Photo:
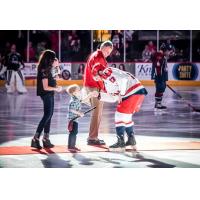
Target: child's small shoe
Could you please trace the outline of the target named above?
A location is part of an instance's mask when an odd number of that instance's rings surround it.
[[[68,145],[68,150],[72,153],[78,153],[76,152],[80,151],[80,149],[76,147],[69,147]]]
[[[77,147],[74,147],[74,149],[78,150],[76,151],[80,151],[82,150]]]

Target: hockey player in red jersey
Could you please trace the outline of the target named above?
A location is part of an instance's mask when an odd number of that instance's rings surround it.
[[[147,93],[146,89],[143,86],[138,79],[128,72],[123,71],[115,68],[110,67],[106,68],[99,63],[94,66],[92,73],[95,81],[103,80],[104,86],[104,92],[108,94],[107,96],[103,93],[101,92],[99,97],[101,101],[107,101],[107,97],[112,98],[119,101],[117,107],[115,114],[115,124],[118,141],[109,147],[110,149],[123,148],[130,145],[136,148],[136,141],[134,135],[134,123],[132,120],[132,116],[134,113],[139,111],[145,96]],[[128,139],[125,143],[124,136],[125,131],[127,134]]]
[[[165,91],[166,87],[166,82],[168,79],[168,72],[167,61],[167,57],[168,57],[170,52],[165,49],[162,50],[157,52],[152,56],[152,69],[151,78],[154,79],[156,89],[155,96],[155,111],[167,109],[167,107],[163,105],[162,106],[162,101],[163,95]]]

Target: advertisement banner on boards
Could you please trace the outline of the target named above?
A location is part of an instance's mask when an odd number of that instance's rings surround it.
[[[168,63],[168,76],[169,80],[187,80],[200,81],[200,63]],[[140,80],[151,80],[152,63],[135,63],[135,76]]]
[[[77,63],[72,63],[72,70],[71,75],[72,73],[72,79],[75,80],[82,80],[83,78],[84,71],[86,64],[85,62],[81,62]],[[123,70],[123,71],[127,71],[133,74],[135,73],[135,68],[134,63],[125,63],[121,62],[123,63],[117,62],[119,63],[108,63],[108,66],[111,67],[117,68]]]
[[[135,76],[140,80],[151,80],[151,79],[152,63],[135,63]]]
[[[26,79],[33,79],[31,78],[35,79],[37,75],[37,63],[25,63],[25,68],[22,69],[22,71]],[[71,63],[60,63],[61,75],[61,77],[65,80],[71,80]]]
[[[200,81],[200,63],[168,63],[168,74],[169,80],[187,80]],[[123,63],[109,63],[108,65],[111,67],[115,67],[129,72],[136,76],[139,80],[151,80],[152,63],[125,63],[121,62]],[[80,80],[83,78],[84,70],[86,63],[84,62],[80,62],[78,63],[61,63],[60,65],[61,73],[61,77],[65,80]],[[32,78],[36,78],[37,74],[37,63],[25,63],[25,68],[21,70],[24,74],[25,78],[29,79]]]
[[[23,74],[24,74],[25,78],[36,78],[37,74],[37,63],[25,63],[24,62],[25,66],[22,70]]]
[[[129,62],[125,62],[127,63],[121,62],[122,63],[119,62],[117,63],[109,63],[108,65],[111,67],[118,68],[118,69],[132,73],[134,76],[135,72],[135,63]]]
[[[81,62],[79,63],[72,63],[72,68],[71,66],[72,70],[71,71],[73,81],[74,80],[82,80],[83,78],[84,71],[86,63],[85,62]]]
[[[72,68],[72,64],[70,63],[60,63],[61,75],[61,77],[65,80],[71,80],[72,78],[72,72],[71,74]]]
[[[185,80],[200,81],[200,63],[168,63],[168,65],[169,73],[168,71],[169,80]]]

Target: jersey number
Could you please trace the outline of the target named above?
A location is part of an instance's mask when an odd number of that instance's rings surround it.
[[[113,83],[117,80],[113,77],[112,77],[108,79]]]

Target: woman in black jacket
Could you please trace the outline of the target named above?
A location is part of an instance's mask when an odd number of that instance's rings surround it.
[[[56,85],[56,80],[53,71],[59,67],[59,63],[57,58],[55,52],[50,50],[45,50],[41,55],[39,61],[37,79],[37,95],[38,97],[39,95],[43,102],[43,108],[44,114],[38,126],[35,134],[33,138],[30,146],[39,149],[41,149],[40,142],[39,140],[42,132],[44,130],[43,140],[42,140],[44,149],[45,148],[51,148],[55,146],[50,142],[49,137],[50,128],[52,115],[53,115],[54,107],[54,91],[58,92],[62,92],[62,87]]]

